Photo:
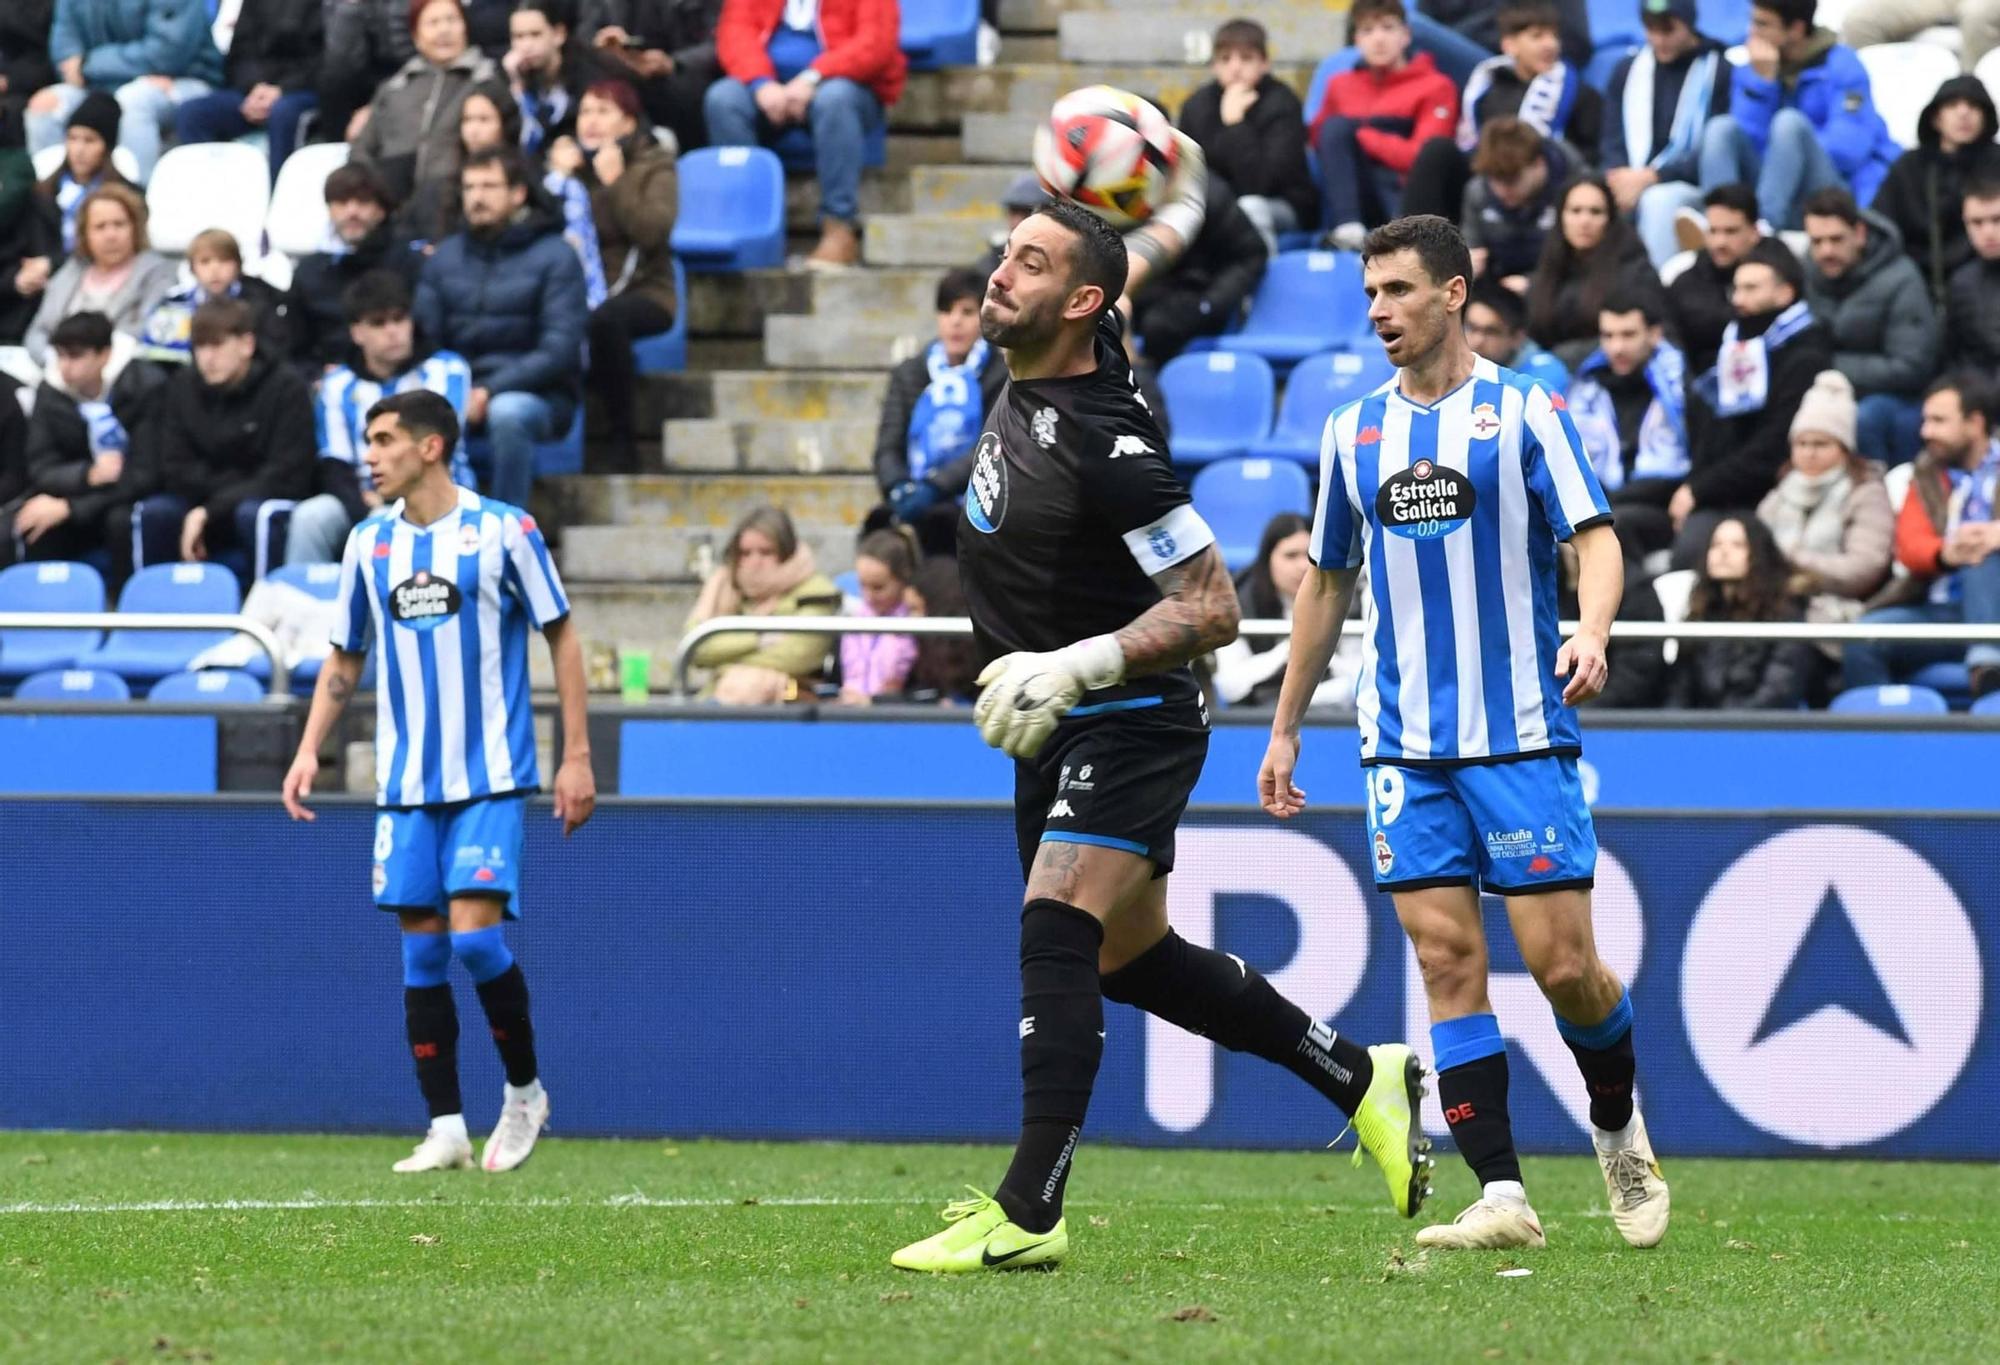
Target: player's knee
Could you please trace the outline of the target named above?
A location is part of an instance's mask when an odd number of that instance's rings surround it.
[[[1429,998],[1434,1001],[1454,1001],[1471,994],[1483,994],[1485,979],[1485,962],[1479,941],[1469,938],[1440,936],[1426,938],[1415,945],[1419,968]]]
[[[513,965],[514,959],[506,943],[503,930],[497,926],[451,934],[451,950],[465,966],[475,982],[482,984],[504,973]]]
[[[1573,999],[1588,992],[1597,974],[1594,955],[1586,951],[1565,947],[1544,955],[1541,961],[1531,964],[1536,979],[1545,996],[1557,1001]]]
[[[402,950],[405,986],[412,988],[430,988],[445,984],[453,949],[452,941],[445,934],[427,933],[407,933],[402,936]]]

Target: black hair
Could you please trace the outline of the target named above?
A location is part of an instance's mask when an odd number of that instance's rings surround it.
[[[329,172],[324,184],[324,201],[328,204],[358,200],[371,200],[388,213],[397,207],[396,196],[380,173],[366,163],[351,161]]]
[[[946,272],[940,279],[935,293],[935,311],[941,314],[948,313],[959,301],[970,300],[977,305],[984,296],[987,281],[982,272],[971,268],[956,268]]]
[[[528,183],[526,163],[519,152],[510,145],[480,150],[470,155],[464,161],[462,170],[481,169],[498,166],[502,171],[509,189],[525,187]],[[515,105],[509,97],[502,106],[503,121],[506,109]]]
[[[1974,175],[1966,179],[1962,186],[1961,201],[1977,199],[1983,201],[2000,200],[2000,176],[1990,172]]]
[[[1837,217],[1851,227],[1860,223],[1860,209],[1852,193],[1844,187],[1829,186],[1814,193],[1806,199],[1801,207],[1801,216]]]
[[[1608,291],[1599,305],[1599,313],[1624,314],[1638,312],[1647,326],[1661,326],[1665,318],[1665,303],[1663,295],[1657,287],[1626,282]]]
[[[1737,182],[1716,186],[1704,195],[1702,202],[1705,208],[1721,207],[1737,212],[1754,225],[1758,220],[1760,211],[1755,188],[1746,183]]]
[[[1467,300],[1466,309],[1468,313],[1472,306],[1481,305],[1496,313],[1510,332],[1525,333],[1527,322],[1526,304],[1522,296],[1494,281],[1483,280],[1472,287]]]
[[[1269,561],[1278,544],[1293,535],[1311,530],[1311,521],[1296,512],[1281,512],[1272,517],[1261,534],[1256,556],[1246,572],[1245,584],[1250,607],[1256,615],[1273,618],[1283,615],[1283,606],[1271,575]]]
[[[1129,271],[1127,251],[1121,234],[1097,214],[1069,200],[1053,199],[1031,211],[1030,217],[1046,217],[1067,230],[1075,240],[1071,252],[1070,286],[1095,285],[1102,290],[1107,308],[1123,295]]]
[[[1748,562],[1744,576],[1732,594],[1727,584],[1709,577],[1705,547],[1697,579],[1688,599],[1687,619],[1691,621],[1728,621],[1765,622],[1789,619],[1796,616],[1796,601],[1789,588],[1791,569],[1770,528],[1752,512],[1735,512],[1719,520],[1710,534],[1710,543],[1720,528],[1733,522],[1742,527],[1748,546]]]
[[[367,412],[364,427],[385,416],[393,417],[398,425],[419,443],[431,436],[440,437],[446,458],[457,448],[460,436],[460,421],[450,402],[430,390],[416,389],[383,397],[371,406]]]
[[[408,314],[412,307],[412,294],[405,278],[393,271],[377,269],[365,273],[346,286],[340,295],[344,319],[351,325],[388,314]]]
[[[1641,250],[1634,229],[1618,212],[1615,198],[1603,176],[1585,173],[1572,179],[1560,191],[1557,201],[1557,223],[1573,195],[1588,188],[1601,196],[1607,215],[1604,232],[1597,246],[1584,254],[1571,245],[1559,226],[1546,235],[1528,294],[1530,330],[1546,345],[1563,341],[1558,320],[1560,292],[1572,283],[1581,282],[1580,315],[1594,320],[1612,289],[1619,283],[1628,260]]]
[[[1498,7],[1495,17],[1496,28],[1501,39],[1513,36],[1529,28],[1546,27],[1561,31],[1561,15],[1557,6],[1544,0],[1510,0]]]
[[[1996,398],[1993,383],[1977,369],[1963,368],[1947,372],[1932,381],[1922,394],[1925,399],[1948,390],[1958,396],[1962,413],[1969,415],[1977,412],[1985,421],[1990,431],[1995,425],[1994,414]]]
[[[1471,282],[1473,274],[1470,252],[1459,229],[1446,218],[1435,215],[1415,215],[1395,219],[1371,231],[1364,240],[1360,255],[1364,265],[1371,259],[1404,250],[1415,252],[1426,274],[1435,284],[1445,285],[1455,276]]]
[[[1777,17],[1782,27],[1788,31],[1795,25],[1802,24],[1809,30],[1814,26],[1816,18],[1817,0],[1753,0],[1752,9],[1764,9]]]
[[[508,85],[503,80],[490,80],[473,86],[459,102],[459,118],[454,122],[461,125],[465,103],[474,95],[485,97],[496,110],[500,124],[500,140],[496,147],[488,150],[505,150],[519,147],[522,139],[522,115],[520,106]],[[467,155],[467,164],[483,153]],[[461,134],[459,142],[460,150],[465,151]],[[510,185],[517,183],[510,177]]]
[[[526,11],[540,13],[552,27],[562,27],[573,33],[576,28],[576,6],[569,0],[516,0],[509,8],[510,14]]]
[[[1805,273],[1797,257],[1788,246],[1776,239],[1767,237],[1759,240],[1737,265],[1761,264],[1770,268],[1792,288],[1796,297],[1803,297],[1805,293]]]
[[[96,351],[108,350],[112,346],[114,329],[110,320],[103,312],[83,311],[64,317],[52,330],[49,344],[53,349],[63,352]]]

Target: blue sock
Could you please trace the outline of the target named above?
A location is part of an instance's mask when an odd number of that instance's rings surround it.
[[[453,932],[450,937],[453,952],[466,967],[475,983],[483,984],[505,973],[514,963],[513,955],[508,947],[501,926],[492,927],[468,932]]]

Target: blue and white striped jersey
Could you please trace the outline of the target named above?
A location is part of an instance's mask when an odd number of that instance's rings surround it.
[[[462,425],[473,380],[468,362],[454,351],[440,350],[411,366],[386,384],[343,366],[328,372],[319,383],[315,406],[318,446],[321,457],[354,465],[362,489],[373,487],[363,456],[366,448],[366,413],[383,396],[424,389],[447,399]],[[462,439],[450,458],[453,481],[467,488],[476,487]]]
[[[539,787],[527,652],[529,634],[564,617],[570,609],[547,547],[532,518],[519,509],[460,488],[456,508],[428,527],[404,520],[402,501],[376,511],[353,530],[345,548],[332,644],[357,653],[377,641],[377,804],[396,807],[437,806]]]
[[[1336,410],[1325,428],[1311,556],[1323,568],[1367,566],[1363,656],[1356,701],[1364,764],[1449,765],[1538,753],[1577,753],[1581,743],[1577,719],[1553,671],[1558,648],[1557,542],[1610,518],[1609,507],[1563,399],[1533,377],[1479,359],[1471,379],[1431,407],[1404,398],[1396,380]]]

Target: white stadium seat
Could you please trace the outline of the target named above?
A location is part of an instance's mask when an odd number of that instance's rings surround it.
[[[1990,95],[2000,98],[2000,48],[1995,48],[1984,55],[1975,66],[1973,73],[1982,83]]]
[[[301,146],[288,158],[279,173],[265,221],[271,251],[296,259],[321,250],[330,225],[324,197],[324,183],[331,173],[349,161],[349,147],[345,142]]]
[[[65,152],[64,144],[58,143],[41,151],[33,157],[34,174],[38,181],[46,179],[57,171],[63,163]],[[137,183],[139,170],[135,155],[126,146],[113,147],[112,160],[114,167],[129,181]]]
[[[204,229],[223,228],[233,235],[245,260],[256,259],[262,252],[263,227],[270,200],[269,162],[263,153],[241,144],[224,142],[175,146],[158,161],[147,194],[152,244],[157,251],[172,255],[184,255],[192,238]]]
[[[1905,149],[1916,148],[1921,113],[1943,82],[1961,73],[1959,58],[1945,48],[1928,43],[1906,42],[1873,45],[1859,50],[1859,58],[1868,73],[1872,97],[1893,138]]]

